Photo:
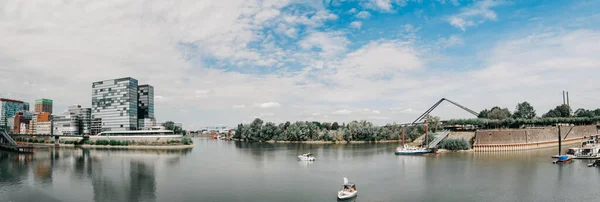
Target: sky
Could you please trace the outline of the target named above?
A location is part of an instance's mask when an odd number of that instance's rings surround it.
[[[36,98],[54,99],[54,112],[65,111],[68,105],[76,104],[91,107],[92,82],[116,78],[134,77],[142,84],[154,85],[155,92],[155,115],[158,121],[171,120],[182,123],[186,129],[197,129],[204,126],[234,126],[257,118],[278,123],[288,121],[335,121],[368,120],[378,124],[411,122],[441,98],[447,98],[476,111],[498,106],[514,110],[517,103],[528,100],[540,115],[562,103],[562,90],[569,91],[571,108],[600,108],[600,9],[600,0],[569,1],[499,0],[466,1],[460,0],[237,0],[173,0],[91,1],[71,0],[39,1],[1,0],[0,8],[0,97],[17,99],[33,103]],[[446,119],[475,117],[465,111],[445,103],[430,114]]]

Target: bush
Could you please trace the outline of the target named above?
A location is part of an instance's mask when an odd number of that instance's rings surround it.
[[[50,144],[54,144],[55,142],[56,141],[52,140],[51,139]]]
[[[86,144],[89,145],[93,143],[89,140],[87,140],[82,143],[84,144]]]
[[[435,136],[437,135],[430,133],[428,135],[428,143],[430,143],[435,140]],[[421,143],[421,145],[426,145],[426,140],[424,136]]]
[[[107,140],[96,140],[95,143],[97,145],[108,145],[109,143],[109,141]]]
[[[447,139],[443,140],[440,144],[440,148],[443,148],[449,150],[454,150],[452,151],[459,150],[466,150],[470,149],[470,146],[467,140],[460,138],[462,139]]]
[[[121,145],[120,141],[116,140],[110,140],[109,143],[111,146],[117,146]]]
[[[193,143],[194,142],[190,139],[192,138],[187,137],[183,137],[182,142],[184,145],[189,145]]]

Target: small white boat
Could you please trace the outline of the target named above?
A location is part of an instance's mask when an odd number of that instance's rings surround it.
[[[600,167],[600,160],[598,159],[597,159],[592,163],[588,164],[588,167]]]
[[[314,161],[317,159],[310,153],[305,153],[307,154],[303,154],[298,156],[298,160],[305,161]]]
[[[357,191],[356,187],[354,183],[349,183],[347,178],[345,176],[344,179],[344,183],[342,186],[342,190],[338,191],[338,193],[337,198],[340,200],[350,199],[356,197],[357,195]]]
[[[397,148],[395,152],[396,155],[420,155],[433,152],[429,149],[416,147],[412,147],[407,145],[403,145],[403,146]]]

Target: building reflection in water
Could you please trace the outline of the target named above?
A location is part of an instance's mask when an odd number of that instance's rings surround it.
[[[58,195],[61,189],[71,189],[63,187],[53,181],[54,177],[62,181],[73,182],[86,184],[90,182],[94,196],[90,196],[83,191],[77,192],[77,198],[88,198],[97,201],[156,201],[156,177],[157,169],[165,168],[178,165],[182,156],[190,153],[191,149],[176,151],[148,150],[118,150],[96,149],[64,148],[49,148],[47,149],[38,149],[35,154],[20,154],[0,151],[0,187],[20,189],[22,183],[27,183],[28,173],[32,170],[35,186],[41,186],[51,188],[46,190],[51,196],[56,191]],[[71,197],[73,196],[53,196],[57,198]],[[75,189],[85,189],[85,187],[71,187]]]

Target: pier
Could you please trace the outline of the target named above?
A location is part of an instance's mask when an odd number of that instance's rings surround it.
[[[35,151],[35,147],[32,145],[25,145],[17,144],[7,132],[3,130],[0,130],[0,149],[10,151],[24,153],[32,153]]]

